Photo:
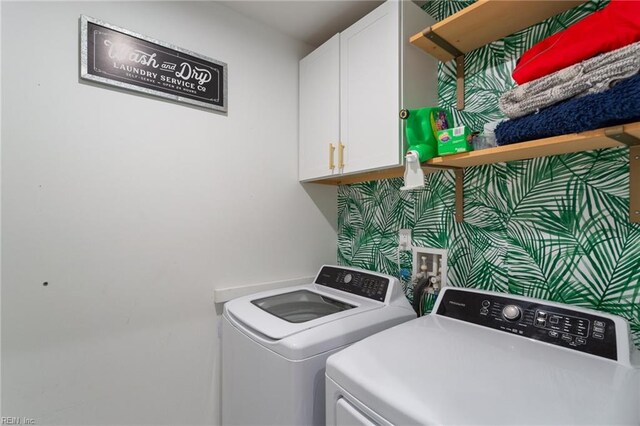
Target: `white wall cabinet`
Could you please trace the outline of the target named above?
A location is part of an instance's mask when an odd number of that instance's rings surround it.
[[[299,144],[299,180],[306,180],[326,177],[338,174],[337,156],[336,152],[340,141],[340,36],[337,34],[300,61],[299,70],[300,75],[299,90],[299,141],[305,141]]]
[[[399,118],[400,109],[437,105],[437,62],[409,44],[409,36],[434,23],[433,19],[412,2],[389,0],[341,33],[337,35],[300,61],[299,179],[303,181],[316,180],[334,176],[358,173],[402,165],[405,147],[402,122]]]

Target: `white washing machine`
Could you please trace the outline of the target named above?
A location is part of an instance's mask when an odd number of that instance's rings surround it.
[[[631,342],[628,322],[622,318],[604,313],[551,302],[484,291],[449,287],[440,293],[432,314],[410,321],[357,343],[328,359],[326,371],[327,389],[327,425],[640,425],[640,355]]]
[[[224,305],[222,336],[222,425],[325,425],[325,364],[328,356],[363,338],[417,317],[404,295],[399,281],[393,277],[355,268],[323,266],[312,284],[264,292],[230,301]]]

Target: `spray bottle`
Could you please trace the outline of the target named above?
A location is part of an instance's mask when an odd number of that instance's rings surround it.
[[[424,174],[421,167],[421,163],[437,156],[437,131],[453,127],[453,119],[449,111],[434,106],[410,110],[404,109],[400,111],[400,118],[406,121],[405,132],[408,144],[408,148],[405,159],[405,184],[400,190],[408,190],[418,188],[424,186]]]

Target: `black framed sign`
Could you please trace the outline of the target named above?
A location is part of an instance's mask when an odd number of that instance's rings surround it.
[[[150,38],[81,14],[80,23],[81,53],[81,78],[119,87],[227,113],[227,64],[170,44]]]

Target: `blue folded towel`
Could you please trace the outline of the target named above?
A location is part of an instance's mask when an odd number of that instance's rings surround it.
[[[574,98],[541,110],[537,113],[503,122],[496,128],[495,133],[498,145],[506,145],[526,141],[579,132],[636,121],[640,121],[640,74],[620,82],[607,91]]]

